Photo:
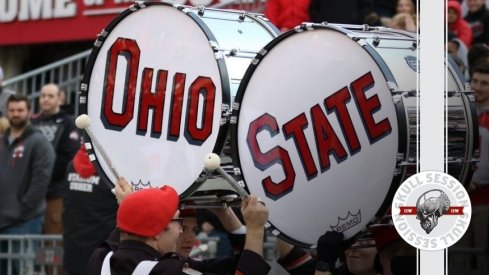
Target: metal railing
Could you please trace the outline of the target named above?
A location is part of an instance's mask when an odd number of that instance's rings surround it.
[[[52,275],[58,274],[59,268],[62,264],[63,249],[62,244],[62,235],[0,235],[0,274],[10,275],[12,274],[27,275],[43,275],[48,272]]]
[[[38,97],[42,86],[47,83],[55,83],[59,85],[60,89],[66,90],[66,103],[71,104],[75,102],[77,94],[80,84],[91,49],[90,49],[74,55],[56,62],[46,65],[34,70],[6,80],[3,83],[6,88],[11,89],[18,93],[28,96],[35,111],[37,110],[36,104],[36,100]],[[77,108],[74,112],[77,113]],[[75,109],[77,107],[75,103]]]

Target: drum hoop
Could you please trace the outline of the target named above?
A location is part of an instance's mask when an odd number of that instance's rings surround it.
[[[193,13],[182,11],[188,6],[178,5],[173,5],[169,3],[161,2],[141,2],[132,5],[115,17],[96,39],[94,46],[85,67],[86,72],[80,84],[79,109],[81,114],[87,114],[88,110],[88,95],[90,82],[95,63],[101,49],[104,44],[106,39],[117,25],[128,16],[141,9],[153,6],[165,6],[177,9],[189,17],[199,26],[206,36],[208,40],[215,39],[214,35],[201,19]],[[228,79],[227,69],[223,59],[216,59],[220,75],[222,95],[223,102],[230,102],[230,85]],[[98,157],[93,144],[89,136],[83,130],[84,140],[84,144],[91,144],[87,150],[87,154],[95,156],[95,158],[90,158],[98,174],[107,182],[112,182],[98,161]],[[228,130],[228,124],[226,120],[226,123],[220,123],[219,131],[217,137],[213,150],[214,153],[221,153]],[[182,198],[189,196],[199,188],[202,183],[195,183],[206,172],[202,171],[197,178],[180,196]],[[226,111],[221,109],[221,122],[225,117]]]
[[[337,27],[319,24],[304,23],[280,35],[268,43],[256,56],[248,68],[242,80],[237,92],[233,106],[231,124],[231,134],[230,132],[231,141],[232,157],[235,175],[244,185],[245,190],[250,193],[248,186],[244,179],[241,169],[241,163],[238,148],[238,129],[240,109],[245,92],[250,80],[261,61],[274,47],[287,38],[298,33],[320,29],[326,29],[340,32],[346,35],[350,33]],[[391,204],[393,198],[398,187],[401,183],[403,174],[401,173],[393,176],[388,192],[382,203],[376,213],[365,226],[364,228],[347,240],[353,240],[363,235],[370,225],[377,223],[386,213]],[[407,125],[406,116],[402,100],[399,100],[395,105],[399,136],[398,145],[398,153],[406,154],[408,142],[405,138],[407,135]],[[394,76],[384,61],[376,51],[367,43],[361,47],[372,57],[379,68],[382,72],[386,82],[391,82],[396,83]],[[292,238],[273,225],[269,220],[266,226],[269,231],[274,235],[294,245],[305,248],[314,248],[315,244],[305,243]],[[399,167],[400,161],[399,159],[396,164],[396,169]]]
[[[464,187],[468,187],[472,176],[474,172],[473,166],[471,161],[475,156],[475,151],[479,142],[479,135],[477,117],[478,117],[477,112],[474,101],[470,99],[468,94],[462,92],[461,97],[462,101],[467,120],[467,137],[468,143],[465,154],[465,158],[466,162],[460,176],[461,178],[465,178],[465,182],[461,182]],[[472,137],[469,133],[473,133]]]
[[[466,188],[470,182],[469,180],[474,172],[472,168],[471,161],[475,154],[474,153],[477,148],[479,133],[478,134],[477,113],[475,106],[474,100],[469,98],[469,93],[471,96],[472,92],[470,90],[469,85],[465,78],[465,77],[455,62],[454,59],[447,55],[446,63],[446,67],[451,74],[455,77],[455,81],[461,92],[455,92],[460,94],[463,106],[464,113],[467,120],[467,133],[466,138],[468,142],[464,157],[466,162],[463,166],[462,170],[459,176],[459,180],[465,178],[465,182],[461,182]],[[472,137],[469,133],[473,133]],[[451,90],[446,92],[452,92]]]

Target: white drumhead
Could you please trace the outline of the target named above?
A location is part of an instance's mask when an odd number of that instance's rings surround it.
[[[131,13],[124,17],[109,33],[97,55],[90,78],[87,105],[87,113],[91,118],[91,128],[116,167],[121,174],[134,184],[143,188],[171,185],[181,194],[190,186],[202,171],[204,156],[213,151],[219,131],[221,115],[220,105],[223,99],[219,68],[207,37],[198,24],[183,12],[169,5],[159,4],[146,7]],[[160,135],[152,133],[154,110],[149,110],[145,133],[137,130],[141,109],[142,74],[145,69],[153,69],[153,76],[148,87],[154,93],[158,88],[166,91],[164,101]],[[124,127],[113,127],[114,115],[108,119],[103,107],[108,104],[106,87],[112,82],[114,82],[114,92],[112,110],[114,114],[126,114],[125,103],[134,103],[132,119]],[[177,136],[168,137],[170,116],[176,112],[172,109],[172,92],[183,88],[183,100],[178,101],[174,107],[181,103],[182,111],[180,120],[175,118],[176,124],[180,126]],[[192,87],[198,91],[206,90],[208,97],[204,97],[205,91],[192,99],[195,104],[190,112],[189,95]],[[137,81],[130,81],[129,87],[135,87],[134,97],[124,95],[126,79],[136,77]],[[107,164],[96,149],[98,162],[104,171],[109,171]],[[185,73],[185,83],[174,86],[174,78],[177,73],[181,76]],[[132,70],[127,70],[128,65],[137,59],[134,53],[139,52],[138,65]],[[198,129],[204,130],[200,140],[195,140],[194,135]],[[109,63],[117,62],[116,69],[111,71]],[[162,84],[165,79],[160,72],[167,71],[166,85]],[[195,123],[187,122],[190,113],[195,119]],[[111,182],[115,181],[114,176],[107,172]],[[113,47],[122,49],[118,55]],[[110,53],[118,56],[112,59]],[[213,85],[216,93],[211,92]],[[206,105],[208,112],[203,112]],[[208,131],[210,123],[212,130]],[[190,128],[194,130],[185,131]]]
[[[300,243],[315,244],[320,236],[329,230],[343,231],[347,239],[357,233],[376,215],[384,201],[392,182],[398,148],[398,134],[397,117],[391,94],[381,71],[371,56],[354,41],[342,33],[327,29],[316,29],[290,35],[271,48],[256,67],[245,87],[241,87],[237,99],[240,105],[235,135],[242,175],[250,193],[263,198],[270,211],[270,222],[279,232]],[[317,174],[306,175],[306,170],[293,137],[286,140],[284,124],[302,115],[306,118],[307,124],[302,131],[310,151]],[[341,145],[336,145],[337,153],[342,147],[347,154],[342,158],[337,158],[332,154],[325,156],[330,162],[330,166],[321,165],[318,150],[323,150],[334,139],[325,137],[318,124],[313,123],[312,108],[316,121],[320,121],[322,114],[330,124]],[[278,147],[282,148],[282,156],[289,155],[296,176],[291,188],[284,191],[284,184],[277,184],[286,178],[281,160],[272,161],[264,156],[260,165],[253,157],[252,153],[258,156]],[[353,126],[341,123],[333,109],[326,111],[325,100],[339,108],[345,105],[334,99],[340,89],[345,89],[350,98],[345,104]],[[257,126],[256,120],[267,115],[271,122],[275,118],[277,125],[276,133],[271,134],[270,125],[262,125],[256,137],[259,150],[253,150],[253,143],[247,138]],[[279,194],[270,194],[263,185],[263,180],[270,176],[275,185],[271,185]],[[354,135],[350,135],[351,151],[344,133],[355,130],[359,146],[355,146]],[[389,126],[378,130],[377,137],[369,131],[367,124],[373,129],[375,125]],[[327,141],[319,146],[314,132]],[[300,128],[298,122],[296,130]]]

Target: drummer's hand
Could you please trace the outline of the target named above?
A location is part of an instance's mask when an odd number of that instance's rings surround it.
[[[267,207],[262,203],[258,201],[256,196],[252,195],[242,200],[241,211],[245,222],[248,229],[259,229],[263,230],[263,228],[268,219],[268,214],[269,212]]]
[[[127,182],[127,181],[124,177],[120,177],[117,183],[116,184],[114,192],[118,202],[120,204],[125,197],[133,192],[131,184]]]

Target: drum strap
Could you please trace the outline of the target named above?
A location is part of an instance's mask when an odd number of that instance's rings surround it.
[[[158,264],[158,261],[141,261],[136,267],[132,274],[136,274],[140,275],[145,274],[149,274],[153,268],[154,266]],[[113,254],[112,250],[111,252],[108,253],[104,259],[102,266],[101,273],[101,275],[111,275],[110,264],[110,259]]]
[[[147,260],[149,261],[144,261],[140,262],[132,274],[136,275],[149,274],[153,268],[153,267],[159,263],[158,261],[151,261]]]
[[[106,256],[104,259],[101,270],[101,275],[109,275],[111,274],[110,269],[110,259],[113,253],[111,250]]]

